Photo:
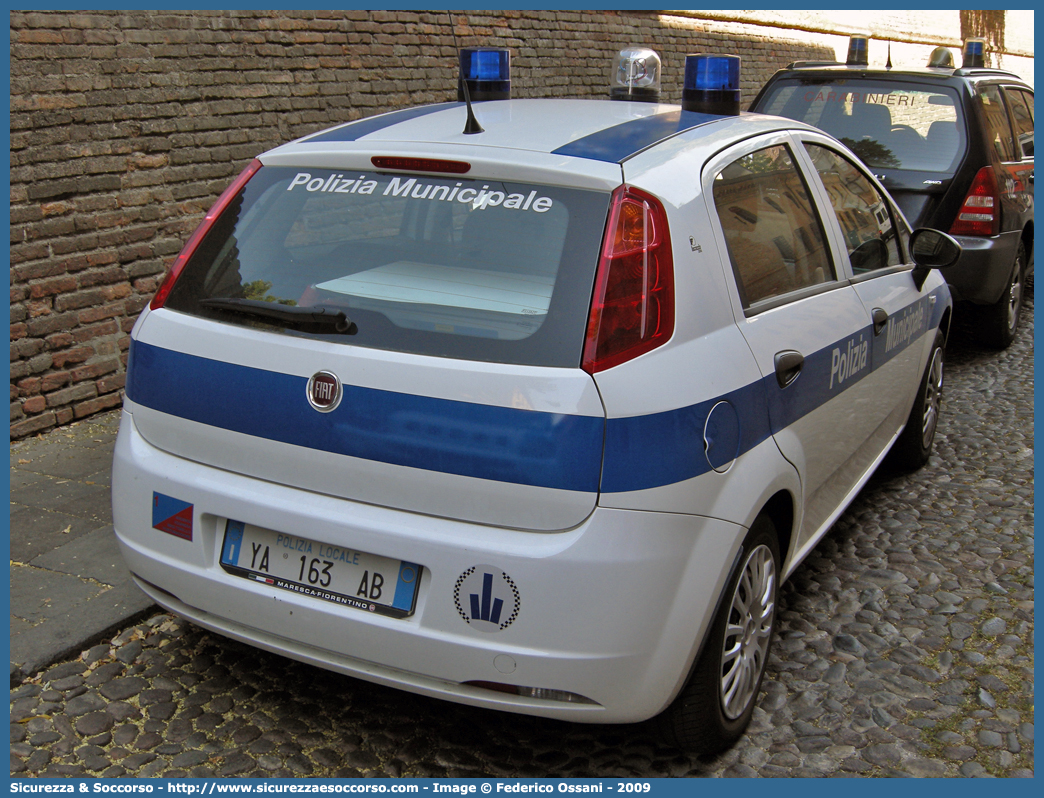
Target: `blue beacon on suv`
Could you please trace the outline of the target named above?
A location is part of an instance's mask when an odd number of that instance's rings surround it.
[[[963,67],[968,68],[984,68],[985,64],[985,40],[978,38],[969,38],[965,43],[963,58]]]
[[[861,36],[851,36],[850,40],[848,52],[846,59],[846,64],[850,66],[864,66],[868,65],[868,41],[867,37]]]

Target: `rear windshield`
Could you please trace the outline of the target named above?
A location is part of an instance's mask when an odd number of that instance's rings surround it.
[[[165,304],[172,309],[233,323],[373,348],[484,361],[547,366],[577,366],[580,361],[593,283],[610,196],[603,192],[495,181],[303,168],[262,167],[216,223],[188,263]],[[213,301],[225,298],[344,312],[352,324],[348,333],[295,321],[287,323]]]
[[[896,169],[953,174],[961,160],[966,148],[966,136],[959,118],[957,93],[950,88],[881,81],[855,80],[830,82],[801,80],[777,82],[769,91],[758,110],[764,113],[783,116],[818,127],[843,142],[871,168]]]

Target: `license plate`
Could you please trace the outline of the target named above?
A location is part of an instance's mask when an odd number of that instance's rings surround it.
[[[259,527],[230,519],[227,523],[222,549],[221,566],[230,574],[273,587],[348,607],[396,617],[406,617],[414,612],[421,565],[361,552]]]

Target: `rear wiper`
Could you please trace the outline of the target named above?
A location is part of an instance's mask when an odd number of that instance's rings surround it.
[[[305,307],[299,307],[263,301],[238,298],[211,298],[201,300],[200,304],[206,307],[229,311],[251,316],[275,319],[290,325],[312,324],[332,327],[337,333],[354,334],[359,330],[342,310],[320,305]]]

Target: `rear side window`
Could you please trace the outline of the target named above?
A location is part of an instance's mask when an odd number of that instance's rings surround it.
[[[792,292],[834,280],[835,276],[826,248],[822,227],[802,178],[786,146],[779,145],[765,148],[739,158],[716,174],[713,186],[713,198],[725,236],[729,254],[744,307]]]
[[[995,85],[979,86],[977,95],[985,119],[987,137],[997,157],[1002,161],[1008,162],[1016,160],[1011,129],[999,86]]]
[[[857,275],[883,268],[900,265],[902,261],[898,227],[888,203],[867,177],[851,162],[835,151],[821,145],[805,144],[806,148],[829,195],[835,215],[842,230],[853,271]]]
[[[1005,92],[1009,100],[1015,127],[1016,142],[1020,149],[1023,158],[1032,159],[1034,154],[1033,94],[1022,90],[1008,88]]]
[[[224,321],[382,349],[487,361],[550,366],[577,366],[580,360],[594,276],[609,200],[607,193],[538,185],[370,172],[345,172],[304,168],[263,167],[232,202],[190,259],[165,305],[172,309]],[[284,324],[205,301],[228,298],[344,312],[354,325],[347,335],[296,323]]]
[[[770,114],[781,115],[819,128],[841,140],[869,167],[953,174],[966,149],[966,133],[960,121],[957,93],[948,87],[925,87],[913,84],[859,80],[843,84],[818,81],[780,81],[773,86],[757,110]]]

